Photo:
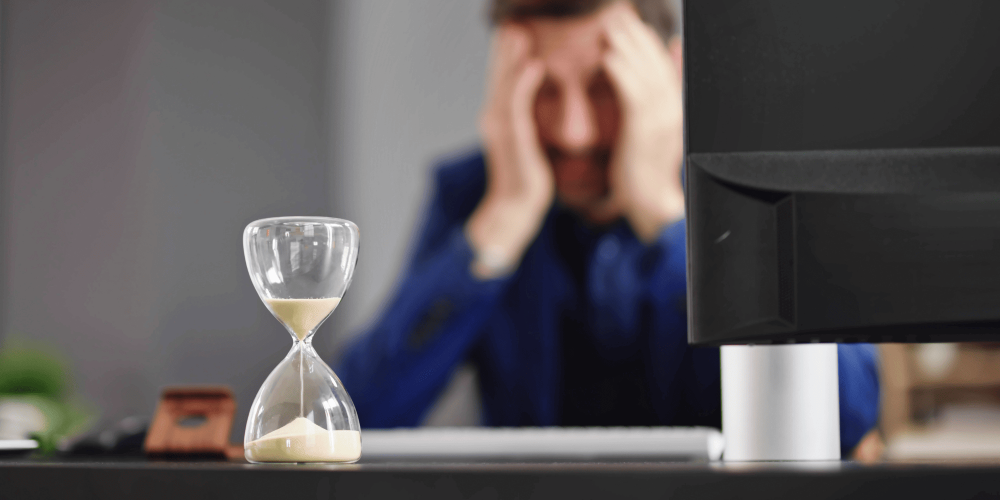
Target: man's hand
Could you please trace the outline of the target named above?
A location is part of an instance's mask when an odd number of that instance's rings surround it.
[[[880,433],[876,430],[872,430],[867,433],[859,442],[851,453],[851,459],[864,463],[875,463],[881,459],[885,449],[885,444],[881,437]]]
[[[647,243],[654,241],[664,226],[684,217],[684,200],[679,171],[683,153],[683,123],[680,72],[672,60],[666,48],[652,28],[643,23],[631,7],[623,3],[619,8],[610,9],[604,22],[609,48],[604,61],[605,69],[617,91],[622,114],[622,126],[610,168],[611,195],[603,211],[623,213],[640,239]]]
[[[476,276],[485,279],[496,277],[512,270],[536,235],[554,198],[554,182],[552,173],[539,142],[533,115],[534,99],[545,75],[542,62],[531,57],[530,37],[524,29],[514,25],[505,25],[497,29],[493,42],[487,97],[480,119],[480,129],[486,150],[487,184],[485,196],[466,224],[466,235],[477,256],[472,269]]]

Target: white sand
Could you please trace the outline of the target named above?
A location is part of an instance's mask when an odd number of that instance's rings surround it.
[[[282,299],[266,298],[265,301],[277,317],[286,325],[292,329],[297,338],[301,341],[325,319],[340,303],[341,298],[297,299]]]
[[[248,460],[256,462],[353,462],[359,459],[361,454],[361,435],[359,431],[341,430],[328,431],[304,417],[299,417],[288,424],[245,445],[245,455]]]

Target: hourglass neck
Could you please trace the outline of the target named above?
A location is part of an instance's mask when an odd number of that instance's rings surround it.
[[[312,335],[308,335],[305,339],[301,340],[297,338],[293,337],[293,347],[297,347],[312,348]]]

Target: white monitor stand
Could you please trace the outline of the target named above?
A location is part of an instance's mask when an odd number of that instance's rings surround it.
[[[755,461],[778,460],[806,461],[840,460],[838,372],[837,344],[797,344],[793,345],[725,346],[721,347],[722,428],[725,439],[724,461]]]

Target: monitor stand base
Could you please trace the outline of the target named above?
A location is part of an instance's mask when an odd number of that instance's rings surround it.
[[[797,344],[793,345],[723,346],[721,352],[723,434],[725,438],[724,461],[765,461],[778,460],[807,461],[840,459],[838,374],[837,344]]]

